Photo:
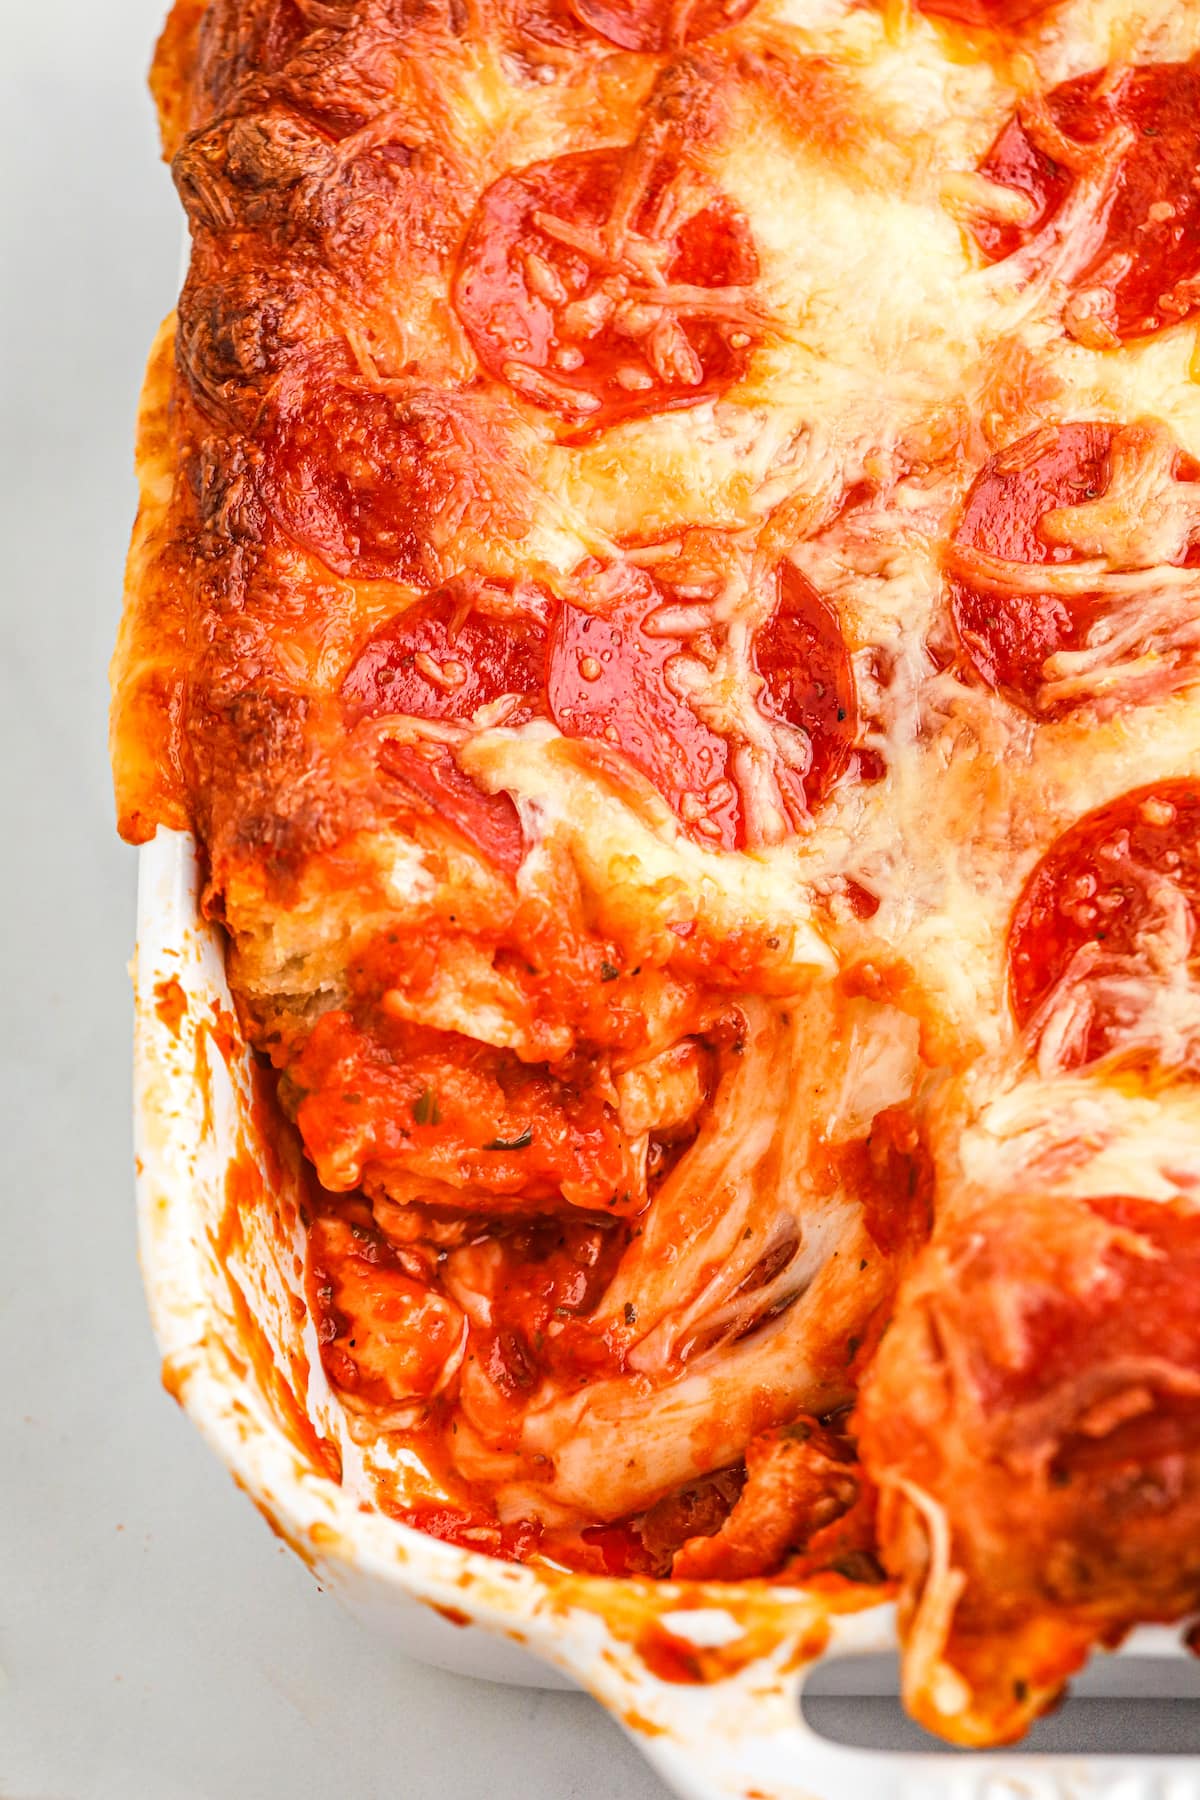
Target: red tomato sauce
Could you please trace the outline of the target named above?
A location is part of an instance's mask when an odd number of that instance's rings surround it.
[[[329,1210],[310,1221],[308,1237],[308,1291],[323,1364],[331,1384],[357,1403],[389,1410],[405,1402],[426,1402],[438,1387],[447,1363],[462,1341],[464,1322],[458,1309],[423,1276],[423,1269],[412,1274],[371,1223],[368,1208],[358,1205],[346,1217]]]
[[[377,1012],[366,1031],[345,1011],[331,1011],[319,1018],[299,1056],[288,1067],[282,1091],[326,1188],[342,1192],[383,1171],[410,1173],[432,1183],[446,1182],[456,1207],[495,1214],[553,1204],[592,1208],[614,1217],[644,1205],[644,1188],[613,1110],[589,1081],[572,1082],[570,1067],[554,1072],[467,1037],[411,1025]]]

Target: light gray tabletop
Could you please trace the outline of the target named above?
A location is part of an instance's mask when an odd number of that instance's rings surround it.
[[[105,749],[105,669],[116,624],[123,555],[134,503],[130,445],[141,364],[155,324],[173,301],[180,217],[157,147],[143,76],[163,0],[12,0],[0,34],[0,490],[4,552],[0,564],[4,1017],[1,1090],[5,1217],[0,1246],[0,1788],[6,1800],[411,1800],[447,1796],[496,1800],[648,1800],[664,1791],[617,1728],[582,1696],[494,1688],[417,1666],[365,1636],[275,1541],[162,1392],[135,1265],[129,1110],[130,995],[124,966],[131,944],[135,855],[115,842]],[[875,1741],[902,1729],[878,1711]]]

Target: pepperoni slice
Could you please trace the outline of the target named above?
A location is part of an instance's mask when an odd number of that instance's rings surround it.
[[[372,714],[387,712],[433,719],[470,720],[483,708],[510,696],[513,703],[498,723],[519,724],[540,710],[544,686],[547,633],[541,619],[529,613],[483,611],[481,605],[444,591],[414,605],[376,629],[343,679],[342,696]]]
[[[655,785],[693,838],[711,848],[739,849],[753,839],[745,799],[737,783],[737,743],[704,720],[690,696],[703,698],[705,665],[698,646],[655,625],[655,615],[680,597],[669,585],[640,574],[630,591],[605,613],[591,613],[569,603],[562,606],[551,636],[548,688],[551,713],[565,736],[598,739],[618,749]],[[773,772],[794,825],[814,808],[849,761],[858,722],[849,655],[832,609],[790,563],[782,568],[778,606],[751,646],[751,664],[761,690],[745,697],[767,719],[791,729],[781,738]],[[788,763],[785,750],[799,732],[801,754]]]
[[[382,393],[322,379],[308,380],[297,401],[279,414],[263,440],[262,486],[267,503],[289,536],[341,575],[369,579],[424,580],[429,524],[449,496],[445,476],[435,472],[416,424],[403,416],[396,402]]]
[[[1085,550],[1046,528],[1047,515],[1065,508],[1085,507],[1109,494],[1116,451],[1133,462],[1159,454],[1165,463],[1156,479],[1165,487],[1173,480],[1192,485],[1200,472],[1194,460],[1173,449],[1163,433],[1149,426],[1119,428],[1103,423],[1083,422],[1039,429],[993,457],[980,472],[969,493],[953,543],[1005,562],[1031,565],[1028,589],[973,573],[964,557],[949,584],[952,615],[962,650],[986,683],[1025,710],[1044,717],[1059,717],[1094,698],[1098,689],[1088,682],[1056,683],[1050,659],[1060,652],[1075,652],[1088,644],[1099,622],[1110,615],[1113,603],[1096,594],[1057,594],[1038,589],[1034,568],[1082,560]],[[1191,565],[1200,559],[1200,550],[1185,524],[1171,549],[1175,563]],[[1200,504],[1181,494],[1184,504],[1195,509],[1200,530]],[[1148,632],[1154,623],[1146,613],[1141,621]],[[1158,679],[1170,682],[1165,661]],[[1169,636],[1158,647],[1170,648]]]
[[[739,814],[737,791],[727,776],[730,749],[725,739],[707,726],[669,684],[670,665],[685,650],[684,639],[647,632],[645,623],[668,599],[664,589],[648,577],[637,583],[632,594],[601,615],[564,602],[551,635],[548,691],[552,717],[566,737],[598,739],[621,751],[649,779],[700,841],[729,850],[738,846]]]
[[[748,225],[740,212],[721,195],[697,206],[694,173],[666,153],[651,162],[635,147],[569,154],[503,177],[483,194],[461,252],[453,290],[455,306],[487,371],[528,401],[574,424],[594,429],[632,416],[698,404],[741,378],[758,328],[750,294],[759,266]]]
[[[752,650],[753,661],[765,684],[757,704],[766,715],[803,731],[809,739],[812,762],[800,781],[788,771],[802,804],[812,811],[848,765],[858,728],[857,704],[851,662],[838,620],[830,605],[792,564],[782,566],[780,603],[770,620],[758,631]]]
[[[507,792],[485,793],[459,768],[447,746],[385,741],[379,752],[379,764],[413,806],[418,818],[431,814],[468,841],[495,868],[514,876],[524,856],[524,839],[517,809]]]
[[[1099,187],[1091,208],[1090,226],[1075,227],[1087,260],[1070,271],[1071,294],[1063,318],[1069,332],[1093,348],[1107,348],[1180,322],[1200,306],[1200,192],[1194,176],[1200,159],[1200,58],[1186,63],[1152,63],[1137,66],[1110,88],[1108,71],[1100,70],[1059,85],[1046,96],[1047,125],[1016,117],[1003,129],[979,169],[985,177],[1026,197],[1031,212],[1022,224],[998,219],[978,222],[973,231],[984,253],[995,262],[1025,246],[1056,219],[1079,182],[1102,154],[1102,141],[1121,128],[1133,134],[1112,179]],[[1072,140],[1068,162],[1062,156]]]
[[[1116,1051],[1162,1059],[1147,1037],[1147,1018],[1157,990],[1185,980],[1195,949],[1200,886],[1200,781],[1180,779],[1137,790],[1078,820],[1046,853],[1026,885],[1013,912],[1008,947],[1011,1004],[1017,1023],[1039,1037],[1043,1058],[1062,1068],[1077,1068]]]
[[[541,711],[545,682],[546,628],[536,615],[485,611],[445,589],[381,625],[366,642],[342,681],[342,696],[360,716],[393,713],[428,719],[470,720],[483,708],[508,697],[513,703],[494,723],[517,724]],[[524,839],[515,805],[507,793],[484,793],[459,767],[447,746],[430,742],[410,743],[389,739],[380,746],[379,765],[409,799],[420,816],[430,812],[473,845],[495,867],[513,875],[524,855]]]
[[[970,489],[954,542],[993,557],[1034,566],[1070,562],[1074,553],[1067,545],[1050,541],[1039,532],[1045,514],[1094,499],[1107,490],[1111,426],[1083,422],[1034,432],[989,460]],[[1031,572],[1029,592],[999,592],[956,576],[950,583],[951,609],[959,640],[968,658],[988,685],[1028,711],[1039,712],[1046,660],[1059,649],[1077,645],[1094,616],[1094,601],[1071,602],[1038,590]]]

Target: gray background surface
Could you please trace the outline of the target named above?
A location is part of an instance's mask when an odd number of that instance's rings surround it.
[[[490,1800],[648,1800],[665,1792],[616,1728],[585,1697],[493,1688],[414,1665],[359,1631],[276,1542],[161,1391],[135,1263],[129,1109],[130,994],[124,966],[132,940],[135,856],[115,841],[105,750],[105,669],[116,624],[123,554],[134,504],[131,446],[137,388],[151,332],[174,298],[180,217],[157,147],[143,76],[164,0],[4,0],[0,56],[0,629],[0,780],[5,1028],[0,1038],[4,1222],[0,1252],[0,1787],[4,1800],[321,1800],[488,1796]],[[913,1740],[889,1709],[876,1708],[871,1738],[889,1746]],[[1159,1741],[1200,1743],[1175,1710]]]

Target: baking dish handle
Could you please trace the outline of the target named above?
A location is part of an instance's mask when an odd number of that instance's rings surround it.
[[[833,1742],[817,1733],[800,1714],[800,1682],[788,1694],[790,1717],[765,1718],[760,1699],[742,1734],[705,1709],[703,1692],[689,1691],[687,1706],[668,1705],[673,1724],[661,1716],[647,1732],[645,1719],[623,1721],[670,1788],[686,1800],[1196,1800],[1197,1760],[1181,1756],[1088,1756],[1002,1752],[936,1753],[886,1752]]]
[[[880,1751],[835,1742],[817,1732],[802,1713],[802,1689],[818,1664],[811,1664],[764,1681],[763,1665],[753,1665],[733,1680],[702,1687],[655,1683],[651,1706],[617,1715],[670,1787],[685,1800],[1197,1800],[1197,1759],[1179,1755],[1093,1755],[999,1752]],[[895,1645],[887,1608],[846,1621],[825,1654],[840,1659]],[[1123,1655],[1162,1653],[1158,1633],[1136,1633]]]

